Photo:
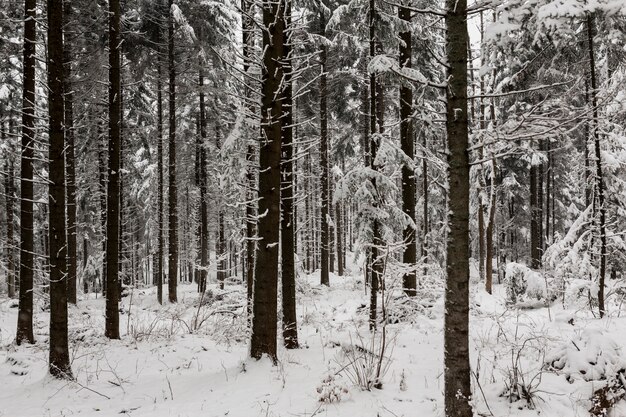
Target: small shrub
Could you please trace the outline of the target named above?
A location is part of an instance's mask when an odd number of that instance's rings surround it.
[[[323,379],[321,383],[316,390],[319,395],[318,400],[324,403],[329,403],[338,402],[349,392],[346,386],[338,381],[335,375],[329,374]]]

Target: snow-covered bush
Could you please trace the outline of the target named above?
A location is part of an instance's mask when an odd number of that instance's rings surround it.
[[[547,280],[540,272],[533,270],[522,264],[512,262],[507,265],[506,270],[506,278],[505,282],[507,295],[507,300],[512,303],[531,303],[535,301],[540,301],[544,303],[551,301],[553,297],[552,291],[550,291],[549,285]]]
[[[347,387],[343,384],[339,382],[334,374],[329,374],[323,379],[321,383],[316,389],[316,390],[319,395],[318,399],[320,402],[327,403],[339,402],[348,392]]]
[[[605,380],[614,376],[621,370],[626,369],[626,362],[619,346],[610,336],[600,329],[586,329],[578,332],[546,356],[546,365],[548,369],[563,374],[570,383],[579,378],[585,381],[596,381]]]

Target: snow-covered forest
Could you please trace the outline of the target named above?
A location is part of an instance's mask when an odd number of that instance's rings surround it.
[[[626,417],[626,0],[29,0],[0,0],[0,416],[266,416]]]

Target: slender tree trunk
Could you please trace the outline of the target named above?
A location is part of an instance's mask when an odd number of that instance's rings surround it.
[[[67,211],[67,247],[68,255],[67,266],[68,270],[67,285],[67,295],[69,303],[76,304],[77,300],[77,250],[76,217],[77,210],[76,201],[76,182],[74,148],[75,148],[74,137],[73,95],[71,77],[72,73],[71,66],[73,57],[70,39],[71,35],[66,32],[64,44],[64,76],[65,110],[64,116],[66,143],[66,149],[65,153],[66,163]],[[64,0],[64,23],[66,28],[71,28],[71,23],[72,9],[70,0]]]
[[[448,141],[448,169],[449,203],[446,271],[447,275],[444,326],[444,352],[445,414],[449,417],[472,417],[468,334],[469,320],[469,210],[470,170],[468,153],[467,76],[467,50],[469,41],[467,31],[467,0],[446,0],[446,53],[448,70],[447,106],[446,128]]]
[[[321,274],[320,276],[322,285],[329,285],[329,255],[330,229],[329,220],[330,216],[329,211],[329,180],[328,143],[327,110],[327,74],[326,70],[327,60],[327,47],[323,42],[320,46],[320,52],[319,56],[320,64],[319,91],[320,137],[320,166],[321,172],[320,176],[321,190],[321,233],[320,238],[321,260]],[[325,31],[326,21],[323,9],[319,10],[319,33],[321,37],[325,37]]]
[[[14,164],[12,159],[14,150],[11,144],[9,150],[11,155],[5,162],[4,166],[6,174],[5,179],[5,193],[6,207],[7,229],[6,245],[7,261],[7,294],[10,299],[15,297],[15,264],[13,247],[14,245],[14,201],[15,197],[14,172]],[[4,121],[0,121],[0,128],[2,135],[2,143],[7,143],[6,131]]]
[[[200,215],[200,267],[199,288],[202,293],[206,291],[206,287],[208,275],[208,222],[207,189],[208,185],[207,168],[207,159],[206,142],[207,138],[206,115],[204,89],[204,77],[202,67],[200,67],[199,81],[200,91],[200,136],[201,140],[200,149]]]
[[[485,232],[484,209],[484,205],[481,193],[483,188],[479,187],[478,192],[478,239],[479,261],[479,277],[481,282],[485,282],[486,289],[488,284],[485,273]],[[480,175],[482,176],[482,172]]]
[[[424,263],[424,276],[427,272],[428,258],[428,236],[430,232],[429,227],[429,184],[428,175],[427,150],[427,144],[426,137],[424,134],[423,141],[423,149],[424,147],[422,163],[422,183],[423,205],[422,209],[423,213],[423,217],[422,222],[423,222],[422,229],[423,234],[422,239],[421,255]]]
[[[91,270],[87,267],[89,256],[89,240],[88,236],[85,232],[83,235],[82,268],[82,277],[83,291],[86,296],[89,292],[89,284],[92,279],[95,285],[95,277],[89,276],[88,270]],[[86,208],[86,198],[81,199],[81,211],[83,215],[83,224],[87,225],[89,220],[88,215]]]
[[[537,197],[538,199],[538,170],[536,165],[531,162],[530,173],[529,172],[530,180],[530,203],[531,225],[531,240],[530,242],[531,246],[530,250],[531,260],[531,268],[537,269],[541,266],[539,246],[540,244],[539,235],[539,221],[540,223],[538,204]]]
[[[258,229],[259,243],[257,247],[255,270],[252,328],[250,356],[259,360],[265,353],[276,363],[278,261],[280,218],[280,193],[281,177],[280,172],[282,125],[282,100],[276,98],[282,95],[281,89],[283,78],[282,61],[284,57],[284,3],[266,0],[262,1],[263,32],[263,47],[261,118],[262,134],[259,157],[259,195],[258,210],[259,214]]]
[[[311,182],[310,175],[308,175],[305,181],[305,217],[306,221],[305,226],[305,265],[305,269],[307,273],[311,272],[313,263],[312,260],[313,254],[311,249],[313,244],[311,229],[315,224],[310,202],[310,184]],[[305,172],[310,174],[311,170],[311,157],[308,152],[305,156]]]
[[[158,188],[157,195],[158,225],[156,270],[157,282],[157,299],[160,305],[163,303],[163,271],[164,249],[164,181],[163,174],[164,170],[163,163],[163,121],[162,72],[161,59],[159,55],[157,59],[157,152],[157,168]]]
[[[382,85],[373,72],[370,76],[370,146],[370,168],[374,170],[378,170],[378,166],[376,160],[380,137],[384,133],[383,124],[384,112],[383,93],[383,89]],[[371,270],[370,283],[371,281],[370,294],[370,311],[369,322],[370,330],[375,330],[377,325],[377,295],[380,284],[384,285],[381,281],[384,267],[380,249],[382,244],[381,231],[381,227],[377,219],[373,219],[372,232],[373,237],[368,266]],[[378,19],[375,0],[370,0],[369,6],[369,11],[370,59],[381,52],[381,46],[376,34],[376,23]],[[372,188],[376,191],[376,179],[372,178]],[[378,206],[378,200],[373,203]]]
[[[344,276],[345,261],[344,256],[345,244],[344,229],[345,227],[343,221],[343,207],[342,202],[338,200],[335,204],[335,215],[336,231],[337,261],[337,272],[338,276]]]
[[[538,251],[539,265],[542,266],[542,259],[544,248],[544,230],[543,226],[544,212],[544,189],[545,165],[543,160],[537,168],[537,223]],[[544,151],[544,140],[541,140],[539,146],[540,151]]]
[[[217,245],[218,267],[217,276],[219,284],[220,289],[224,290],[224,283],[227,273],[227,255],[225,237],[225,232],[224,215],[223,208],[219,208],[218,217],[218,238]]]
[[[493,242],[495,223],[496,202],[495,181],[496,177],[495,172],[496,167],[495,164],[495,159],[492,155],[491,179],[490,182],[490,199],[488,217],[488,221],[486,229],[486,242],[485,275],[486,273],[485,282],[485,289],[487,293],[492,294],[493,274],[493,267],[494,247]]]
[[[553,169],[552,164],[552,154],[550,150],[550,144],[549,140],[546,140],[546,152],[547,162],[545,174],[546,174],[546,188],[545,192],[546,196],[545,201],[545,222],[544,243],[545,249],[549,246],[551,242],[550,235],[550,217],[552,193],[552,185],[551,183],[552,177],[551,177]]]
[[[406,216],[410,218],[413,224],[406,226],[403,232],[404,248],[402,262],[409,267],[410,271],[405,273],[403,277],[403,287],[407,295],[412,296],[416,295],[416,276],[415,265],[417,261],[417,247],[415,225],[416,215],[415,211],[416,203],[416,182],[413,164],[403,164],[402,169],[402,209]],[[402,150],[408,160],[414,162],[414,137],[412,116],[413,94],[411,86],[407,83],[403,83],[400,87],[399,99],[400,103],[400,140]],[[399,54],[400,67],[412,68],[412,33],[410,29],[400,32]],[[398,6],[398,18],[410,25],[411,20],[411,11],[408,7]]]
[[[107,189],[107,152],[106,143],[108,140],[108,134],[106,138],[101,129],[101,120],[99,117],[98,124],[98,151],[99,173],[100,208],[100,222],[102,241],[102,266],[101,277],[102,295],[106,296],[106,282],[107,278],[106,257],[106,225]]]
[[[217,279],[219,283],[220,289],[224,289],[224,282],[228,274],[228,245],[226,241],[224,206],[224,201],[219,197],[217,203],[218,217],[217,221],[218,227],[217,239],[216,244],[217,266]],[[220,127],[218,122],[216,119],[215,126],[215,145],[217,149],[221,149],[221,144]]]
[[[604,192],[604,183],[601,151],[600,136],[598,130],[597,86],[595,56],[593,39],[595,27],[595,17],[588,13],[587,16],[586,26],[588,41],[590,88],[590,103],[592,110],[593,116],[591,132],[593,134],[596,168],[596,180],[599,216],[600,240],[600,265],[598,285],[599,285],[598,296],[599,313],[601,318],[605,315],[605,286],[606,264],[607,248],[606,225],[606,212]]]
[[[20,256],[19,279],[19,305],[16,338],[16,344],[19,345],[24,342],[34,343],[33,326],[33,273],[35,268],[33,255],[34,251],[33,186],[33,166],[35,131],[34,132],[35,111],[36,19],[37,0],[25,0],[24,26],[23,67],[22,116],[21,160],[21,171],[20,188],[21,192],[20,205]]]
[[[48,0],[48,60],[47,64],[49,96],[49,209],[50,289],[50,322],[49,373],[57,378],[72,379],[72,373],[70,365],[68,341],[67,280],[67,243],[65,206],[66,202],[65,177],[65,157],[64,152],[65,144],[64,117],[63,18],[63,2]]]
[[[177,212],[178,208],[177,199],[176,156],[176,70],[174,56],[174,18],[172,8],[173,4],[173,0],[169,0],[168,37],[168,59],[169,81],[169,159],[168,163],[169,181],[169,189],[168,193],[169,203],[169,236],[168,259],[168,297],[170,303],[177,303],[178,266],[178,223]]]
[[[109,146],[106,221],[106,309],[106,318],[105,335],[111,339],[119,339],[119,312],[118,308],[119,298],[119,257],[120,203],[120,166],[121,144],[121,87],[120,64],[120,23],[121,13],[119,0],[110,0],[109,5]]]
[[[291,349],[298,348],[295,281],[296,277],[294,254],[295,250],[294,217],[294,192],[293,159],[294,155],[293,130],[293,84],[292,75],[293,69],[291,59],[291,22],[292,0],[286,0],[284,44],[284,89],[282,97],[283,105],[283,125],[282,162],[282,180],[280,197],[282,206],[281,227],[281,257],[282,287],[282,311],[283,341],[286,348]]]

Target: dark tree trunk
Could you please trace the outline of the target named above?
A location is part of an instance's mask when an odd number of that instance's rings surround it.
[[[320,61],[319,91],[320,141],[320,160],[321,210],[321,232],[320,239],[321,271],[320,280],[322,285],[329,285],[329,243],[330,239],[329,210],[329,183],[328,150],[327,103],[327,74],[326,70],[327,60],[327,47],[323,42],[320,46],[319,62]],[[319,10],[319,32],[321,37],[325,37],[325,29],[326,23],[323,9]]]
[[[597,86],[595,56],[593,39],[594,35],[595,25],[594,18],[591,14],[587,14],[586,28],[587,33],[589,60],[589,71],[591,91],[589,95],[591,100],[589,104],[593,110],[593,116],[591,132],[593,134],[596,165],[596,180],[599,216],[600,242],[600,265],[598,285],[599,285],[598,296],[599,313],[601,318],[605,315],[605,285],[606,265],[607,247],[606,224],[606,212],[604,192],[604,185],[600,138],[598,130]]]
[[[445,414],[449,417],[472,417],[468,329],[469,325],[469,209],[470,171],[468,149],[467,78],[467,50],[469,41],[467,31],[467,0],[446,0],[446,61],[449,66],[447,76],[449,86],[446,90],[447,102],[446,128],[448,141],[448,176],[449,194],[447,256],[446,270],[447,274],[444,327],[444,352]]]
[[[206,289],[208,273],[208,232],[207,181],[207,156],[206,145],[207,135],[206,116],[204,86],[204,77],[202,67],[200,67],[199,82],[200,94],[199,98],[200,102],[200,136],[201,140],[200,147],[200,165],[199,169],[200,191],[200,266],[199,289],[202,294]]]
[[[84,294],[88,294],[90,281],[95,284],[95,277],[91,276],[91,278],[88,273],[89,270],[87,266],[89,257],[89,237],[85,232],[83,235],[83,239],[82,264],[82,280],[83,290]],[[89,220],[88,215],[86,208],[86,198],[81,199],[81,211],[83,215],[83,224],[87,225]]]
[[[338,276],[344,276],[345,261],[344,257],[345,245],[343,217],[343,212],[342,210],[343,206],[340,201],[335,201],[335,213],[336,235],[337,261],[337,272]]]
[[[370,168],[377,171],[379,169],[376,159],[380,138],[384,133],[384,102],[382,84],[372,72],[369,79],[370,97],[370,106],[369,110],[370,122],[369,158]],[[377,325],[377,294],[380,286],[385,284],[382,281],[382,274],[384,267],[381,249],[382,244],[381,227],[377,219],[373,219],[372,230],[372,245],[369,253],[368,268],[370,268],[370,309],[369,322],[370,330],[375,330]],[[370,59],[381,53],[381,45],[376,33],[376,25],[378,18],[375,0],[370,0],[369,7],[369,49]],[[372,177],[372,187],[376,191],[376,179]],[[379,202],[375,196],[374,206],[378,206]]]
[[[65,154],[64,114],[63,21],[63,2],[48,0],[48,60],[47,64],[49,96],[49,216],[50,284],[50,330],[49,353],[49,373],[57,378],[72,379],[72,374],[69,357],[68,337],[67,284],[67,243],[65,206],[66,202],[65,177]]]
[[[23,342],[34,343],[33,326],[33,275],[35,267],[33,255],[34,251],[33,186],[33,166],[35,131],[34,132],[35,111],[36,18],[37,0],[25,0],[24,26],[23,67],[21,163],[21,172],[20,187],[21,191],[20,206],[20,256],[19,279],[19,305],[16,338],[16,344],[20,345]]]
[[[305,271],[310,274],[313,264],[312,260],[313,254],[311,249],[312,245],[312,238],[311,227],[315,224],[310,202],[310,185],[311,181],[310,176],[307,176],[305,183],[305,217],[306,221],[305,226]],[[305,156],[304,166],[305,172],[310,173],[311,171],[311,157],[308,152]]]
[[[281,227],[281,259],[282,285],[283,339],[286,349],[293,349],[298,348],[297,317],[296,312],[296,294],[295,281],[296,277],[294,253],[295,249],[294,236],[294,196],[293,159],[294,155],[293,148],[293,95],[291,52],[291,0],[286,0],[284,44],[284,89],[282,97],[283,105],[283,125],[282,162],[282,180],[280,197],[282,206]]]
[[[120,196],[121,119],[121,87],[120,64],[120,21],[121,13],[119,0],[110,0],[109,5],[109,137],[108,164],[107,202],[106,211],[106,315],[105,336],[111,339],[119,339],[119,313],[118,309],[119,297],[119,264]]]
[[[284,57],[284,1],[275,2],[264,0],[262,4],[263,34],[262,84],[261,115],[262,136],[260,145],[259,164],[258,240],[255,270],[252,328],[250,356],[259,360],[265,353],[276,363],[278,262],[280,219],[280,196],[281,176],[280,172],[282,125],[282,100],[274,98],[282,96],[281,87],[283,78],[282,61]]]
[[[426,137],[424,134],[423,140],[423,144],[422,175],[423,212],[422,227],[423,236],[422,237],[422,248],[421,255],[426,269],[428,262],[428,236],[430,231],[429,228],[429,184],[428,175],[427,152],[426,153],[427,147]]]
[[[484,281],[487,289],[487,282],[485,274],[485,232],[484,209],[484,205],[481,193],[483,188],[479,187],[478,192],[478,239],[479,261],[479,275],[480,281]],[[482,176],[482,171],[480,175]]]
[[[168,60],[169,82],[169,162],[168,160],[169,186],[168,194],[169,202],[169,235],[168,258],[168,297],[170,303],[177,303],[178,266],[178,237],[177,212],[178,208],[177,201],[176,158],[176,71],[174,55],[174,17],[172,11],[173,0],[169,0],[168,37]]]
[[[102,252],[103,254],[102,261],[101,281],[103,297],[106,295],[106,281],[107,277],[106,258],[106,223],[107,191],[107,155],[106,143],[108,139],[101,130],[100,119],[98,121],[98,151],[99,173],[100,206],[100,221],[102,241]]]
[[[407,295],[414,296],[416,292],[416,276],[415,265],[417,261],[417,249],[415,224],[416,216],[415,212],[416,200],[416,184],[414,168],[412,162],[411,165],[406,164],[402,165],[402,208],[405,215],[411,219],[414,224],[406,226],[403,232],[403,238],[405,246],[403,253],[403,263],[411,269],[403,275],[403,287]],[[402,83],[399,94],[401,123],[400,130],[400,139],[402,151],[407,159],[413,162],[414,158],[414,137],[412,116],[413,94],[411,86],[407,83]],[[411,30],[400,31],[399,56],[401,67],[412,68],[412,47]],[[398,6],[398,18],[410,25],[411,17],[411,12],[407,7]]]
[[[218,212],[218,217],[217,221],[218,227],[216,245],[217,267],[217,278],[220,289],[224,289],[224,284],[228,274],[228,265],[229,261],[228,250],[228,245],[226,239],[224,206],[225,202],[220,198],[218,198],[216,203]],[[215,122],[215,145],[217,149],[221,148],[220,126],[217,120]]]
[[[14,165],[13,160],[9,160],[13,157],[12,145],[9,151],[11,155],[5,163],[4,166],[6,174],[5,179],[5,191],[6,207],[7,229],[6,246],[7,266],[7,294],[9,298],[15,298],[15,275],[14,244],[14,201],[15,197],[14,172]],[[7,143],[4,121],[0,121],[0,129],[2,133],[2,143]]]
[[[487,293],[492,294],[493,274],[493,268],[494,246],[493,242],[494,238],[496,203],[495,181],[496,177],[495,172],[496,168],[495,163],[495,159],[492,155],[492,161],[490,187],[490,197],[489,210],[486,230],[485,233],[486,246],[485,259],[485,289]]]
[[[163,271],[164,249],[164,203],[163,152],[163,114],[162,81],[162,75],[161,56],[157,57],[157,166],[158,188],[157,195],[158,225],[156,271],[157,299],[160,305],[163,303]]]
[[[67,284],[67,295],[69,303],[76,304],[77,300],[77,245],[76,222],[77,211],[76,198],[76,180],[74,151],[75,145],[73,106],[73,95],[71,77],[72,72],[71,67],[73,57],[72,55],[71,42],[67,41],[71,39],[71,35],[65,32],[64,51],[64,70],[65,112],[64,116],[66,143],[66,149],[65,153],[66,165],[67,207],[67,248],[68,256],[67,267],[68,271]],[[71,17],[72,9],[70,0],[64,0],[64,23],[66,28],[71,28]]]
[[[217,277],[220,289],[224,289],[224,283],[227,273],[227,255],[225,237],[225,224],[223,208],[220,207],[218,214],[218,226],[217,253],[218,260],[217,265]]]
[[[545,249],[550,245],[551,241],[550,236],[550,222],[552,191],[551,177],[553,169],[552,164],[552,154],[550,150],[550,144],[549,140],[546,140],[546,151],[547,163],[545,172],[546,176],[545,205],[545,221],[544,244]]]
[[[542,259],[544,248],[544,230],[543,226],[544,212],[544,177],[545,165],[543,160],[537,168],[537,221],[538,249],[539,265],[542,266]],[[540,151],[544,151],[544,140],[541,140],[539,146]]]
[[[530,209],[531,219],[530,242],[531,246],[530,250],[531,260],[531,268],[538,269],[541,265],[540,252],[539,247],[540,243],[539,236],[539,223],[542,219],[539,217],[538,198],[538,167],[531,162],[530,173],[529,172],[530,180]]]

